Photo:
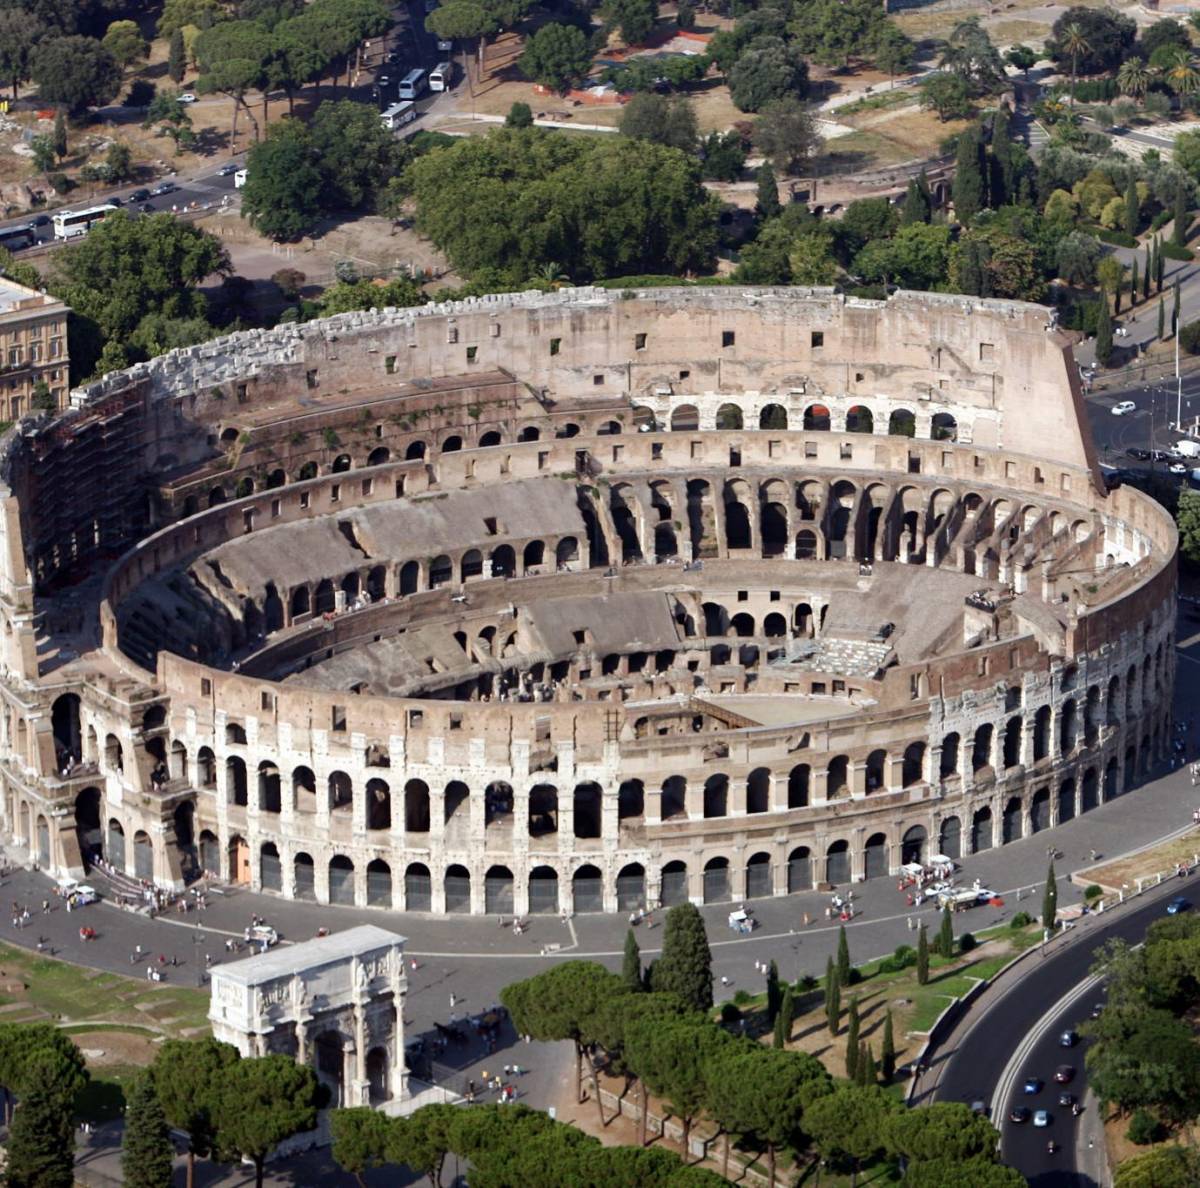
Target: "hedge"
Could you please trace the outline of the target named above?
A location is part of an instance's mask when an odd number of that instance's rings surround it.
[[[1192,262],[1195,258],[1194,253],[1189,249],[1181,247],[1169,242],[1164,242],[1159,246],[1163,256],[1169,259],[1181,262]]]

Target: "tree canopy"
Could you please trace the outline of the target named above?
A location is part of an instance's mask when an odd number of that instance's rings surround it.
[[[73,114],[80,114],[89,107],[107,105],[117,96],[121,83],[121,69],[110,51],[93,38],[81,36],[65,36],[45,39],[32,48],[29,60],[30,73],[43,101],[59,104]]]

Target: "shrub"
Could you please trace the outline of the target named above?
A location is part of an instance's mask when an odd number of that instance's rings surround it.
[[[1103,894],[1103,890],[1098,884],[1091,884],[1085,888],[1083,894],[1085,899],[1089,900],[1101,897]]]
[[[1088,226],[1086,229],[1102,241],[1111,245],[1135,249],[1138,245],[1138,240],[1121,230],[1099,226]],[[1165,248],[1169,245],[1163,244],[1164,254],[1166,254]]]
[[[881,960],[878,967],[880,973],[898,973],[916,964],[916,952],[911,946],[902,944],[896,948],[893,954]]]
[[[1200,354],[1200,322],[1193,322],[1183,326],[1180,332],[1179,339],[1181,347],[1191,354]]]
[[[1165,225],[1172,220],[1173,212],[1164,210],[1157,213],[1150,222],[1149,230],[1152,232],[1159,230]]]
[[[794,992],[802,994],[811,992],[817,988],[817,980],[815,976],[810,974],[803,974],[794,984],[793,988]]]
[[[1014,929],[1022,928],[1027,926],[1033,921],[1027,912],[1022,911],[1015,914],[1011,922],[1010,927]]]
[[[753,995],[748,991],[744,989],[740,989],[735,992],[733,1002],[739,1006],[745,1006],[753,1000]]]
[[[1195,258],[1194,254],[1190,249],[1178,246],[1172,243],[1165,241],[1159,246],[1163,256],[1169,259],[1181,262],[1192,262]]]
[[[972,951],[976,948],[978,943],[972,933],[966,932],[961,935],[959,939],[959,948],[961,953],[967,953]]]
[[[1165,1128],[1158,1118],[1145,1109],[1139,1108],[1132,1115],[1127,1131],[1127,1138],[1133,1143],[1139,1145],[1146,1145],[1160,1141],[1166,1134]]]
[[[741,1010],[732,1002],[727,1001],[721,1005],[720,1014],[721,1022],[728,1024],[736,1023],[741,1017]]]

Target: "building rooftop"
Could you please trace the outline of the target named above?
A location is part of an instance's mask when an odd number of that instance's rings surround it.
[[[28,302],[31,306],[57,304],[58,300],[6,278],[0,277],[0,315],[12,313]]]
[[[256,986],[287,976],[343,961],[360,954],[373,952],[381,948],[405,943],[407,938],[373,925],[360,925],[332,935],[292,945],[280,946],[261,955],[222,965],[214,969],[213,973],[223,979],[247,986]]]

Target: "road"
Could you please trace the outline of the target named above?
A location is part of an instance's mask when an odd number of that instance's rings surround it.
[[[1137,943],[1151,923],[1164,917],[1165,903],[1180,890],[1176,880],[1168,880],[1129,909],[1119,909],[1109,917],[1095,917],[1052,942],[1045,956],[1027,956],[1010,989],[970,1020],[970,1028],[950,1052],[931,1051],[930,1064],[944,1060],[936,1095],[939,1100],[989,1103],[993,1120],[1000,1130],[1002,1159],[1026,1176],[1032,1188],[1095,1188],[1096,1173],[1078,1169],[1088,1164],[1091,1138],[1084,1133],[1096,1125],[1094,1102],[1090,1102],[1079,1120],[1057,1104],[1059,1091],[1066,1090],[1082,1101],[1087,1090],[1084,1072],[1085,1040],[1068,1049],[1059,1046],[1059,1037],[1064,1030],[1077,1030],[1090,1016],[1093,1006],[1103,1002],[1103,988],[1089,985],[1074,996],[1070,993],[1087,981],[1095,950],[1112,936]],[[1008,1116],[1011,1107],[1021,1105],[1050,1112],[1050,1125],[1042,1130],[1029,1123],[1013,1124]],[[1052,1079],[1057,1066],[1070,1064],[1076,1072],[1070,1084],[1060,1087]],[[1022,1093],[1026,1076],[1042,1082],[1037,1094]],[[1013,1069],[1011,1083],[1003,1076],[1015,1051],[1023,1057]],[[1062,1148],[1052,1155],[1046,1149],[1051,1138]]]

